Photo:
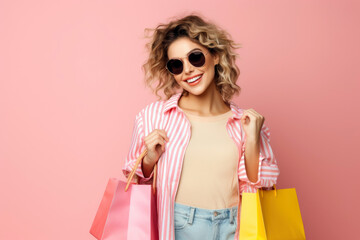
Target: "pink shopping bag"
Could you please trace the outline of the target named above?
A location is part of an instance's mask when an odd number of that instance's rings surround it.
[[[155,186],[156,174],[154,175],[153,186],[149,185],[130,184],[133,178],[138,165],[147,152],[145,149],[144,152],[139,156],[138,160],[128,178],[127,183],[116,178],[110,178],[101,202],[91,227],[90,232],[96,239],[101,240],[158,240],[158,227]],[[154,173],[156,172],[156,164],[155,166]]]

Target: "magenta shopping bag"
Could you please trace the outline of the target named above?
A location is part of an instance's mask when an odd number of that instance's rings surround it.
[[[101,240],[158,240],[158,226],[155,188],[156,174],[154,175],[153,186],[149,185],[131,184],[133,178],[138,165],[147,152],[146,149],[138,159],[138,160],[128,178],[127,183],[117,178],[110,178],[101,202],[91,227],[90,232],[96,239]],[[156,173],[156,167],[153,172]]]

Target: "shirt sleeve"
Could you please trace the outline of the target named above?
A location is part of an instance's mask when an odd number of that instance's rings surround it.
[[[125,159],[125,161],[124,165],[122,169],[124,175],[127,179],[135,164],[137,160],[137,159],[145,149],[146,148],[144,142],[144,127],[143,114],[141,110],[136,116],[135,118],[133,130],[131,143],[129,151]],[[145,178],[142,169],[142,159],[140,163],[141,164],[139,164],[134,177],[138,176],[139,184],[148,184],[150,183],[153,176],[153,171],[151,174],[148,178]],[[134,178],[133,181],[131,182],[135,182]]]
[[[260,149],[259,158],[258,175],[257,182],[252,182],[248,179],[246,170],[245,165],[245,156],[246,136],[245,141],[242,147],[242,153],[239,166],[238,172],[240,181],[239,180],[239,185],[240,193],[245,192],[251,192],[256,193],[257,189],[262,187],[269,188],[276,184],[277,178],[280,173],[278,166],[277,161],[273,153],[270,143],[270,130],[264,123],[260,133]]]

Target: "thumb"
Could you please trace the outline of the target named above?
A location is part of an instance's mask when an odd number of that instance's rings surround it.
[[[246,117],[242,117],[241,119],[241,123],[244,124],[246,123]]]

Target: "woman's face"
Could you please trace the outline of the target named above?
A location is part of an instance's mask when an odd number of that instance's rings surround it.
[[[173,76],[176,81],[180,86],[191,94],[196,95],[200,95],[207,91],[210,86],[215,87],[214,77],[215,73],[215,65],[219,63],[219,60],[217,56],[212,56],[210,52],[206,48],[199,44],[192,41],[187,37],[182,37],[177,39],[173,42],[169,46],[167,54],[169,59],[177,58],[181,58],[183,61],[183,69],[182,73]],[[205,56],[205,64],[200,67],[196,67],[192,65],[189,61],[187,57],[190,52],[200,50]],[[195,77],[201,77],[193,83],[188,82],[187,80],[191,81]]]

